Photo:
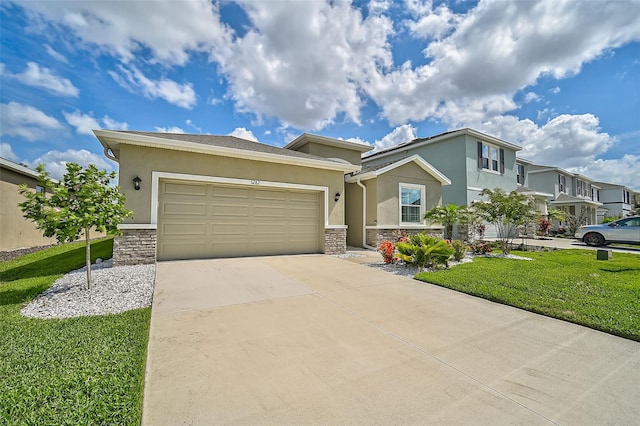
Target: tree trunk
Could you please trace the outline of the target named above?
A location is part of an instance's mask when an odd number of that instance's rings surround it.
[[[90,230],[89,228],[85,228],[86,250],[86,256],[87,278],[87,288],[88,290],[91,286],[91,266],[90,245]]]

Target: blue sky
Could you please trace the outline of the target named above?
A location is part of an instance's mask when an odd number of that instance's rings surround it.
[[[600,180],[640,188],[640,2],[636,1],[453,1],[267,1],[211,2],[203,0],[179,1],[30,1],[0,3],[0,105],[0,156],[32,166],[42,161],[55,176],[61,173],[67,160],[114,170],[118,165],[107,160],[91,130],[98,128],[234,135],[281,147],[303,131],[370,144],[377,149],[461,127],[470,127],[523,146],[520,156],[539,163],[561,167]]]

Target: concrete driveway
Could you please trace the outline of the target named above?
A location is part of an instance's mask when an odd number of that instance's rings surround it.
[[[508,307],[329,256],[311,255],[158,263],[145,386],[143,425],[278,424],[574,424],[640,424],[640,343]]]

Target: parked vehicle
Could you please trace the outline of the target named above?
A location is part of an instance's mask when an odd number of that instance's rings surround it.
[[[581,226],[575,234],[575,238],[582,241],[588,245],[593,246],[599,246],[609,244],[614,242],[625,243],[640,244],[640,216],[634,216],[616,220],[605,224]]]

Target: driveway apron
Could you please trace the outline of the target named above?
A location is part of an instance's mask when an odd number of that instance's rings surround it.
[[[167,262],[158,263],[150,332],[143,410],[143,425],[280,424],[564,424],[640,424],[640,343],[495,303],[330,256],[304,255],[298,256]]]

